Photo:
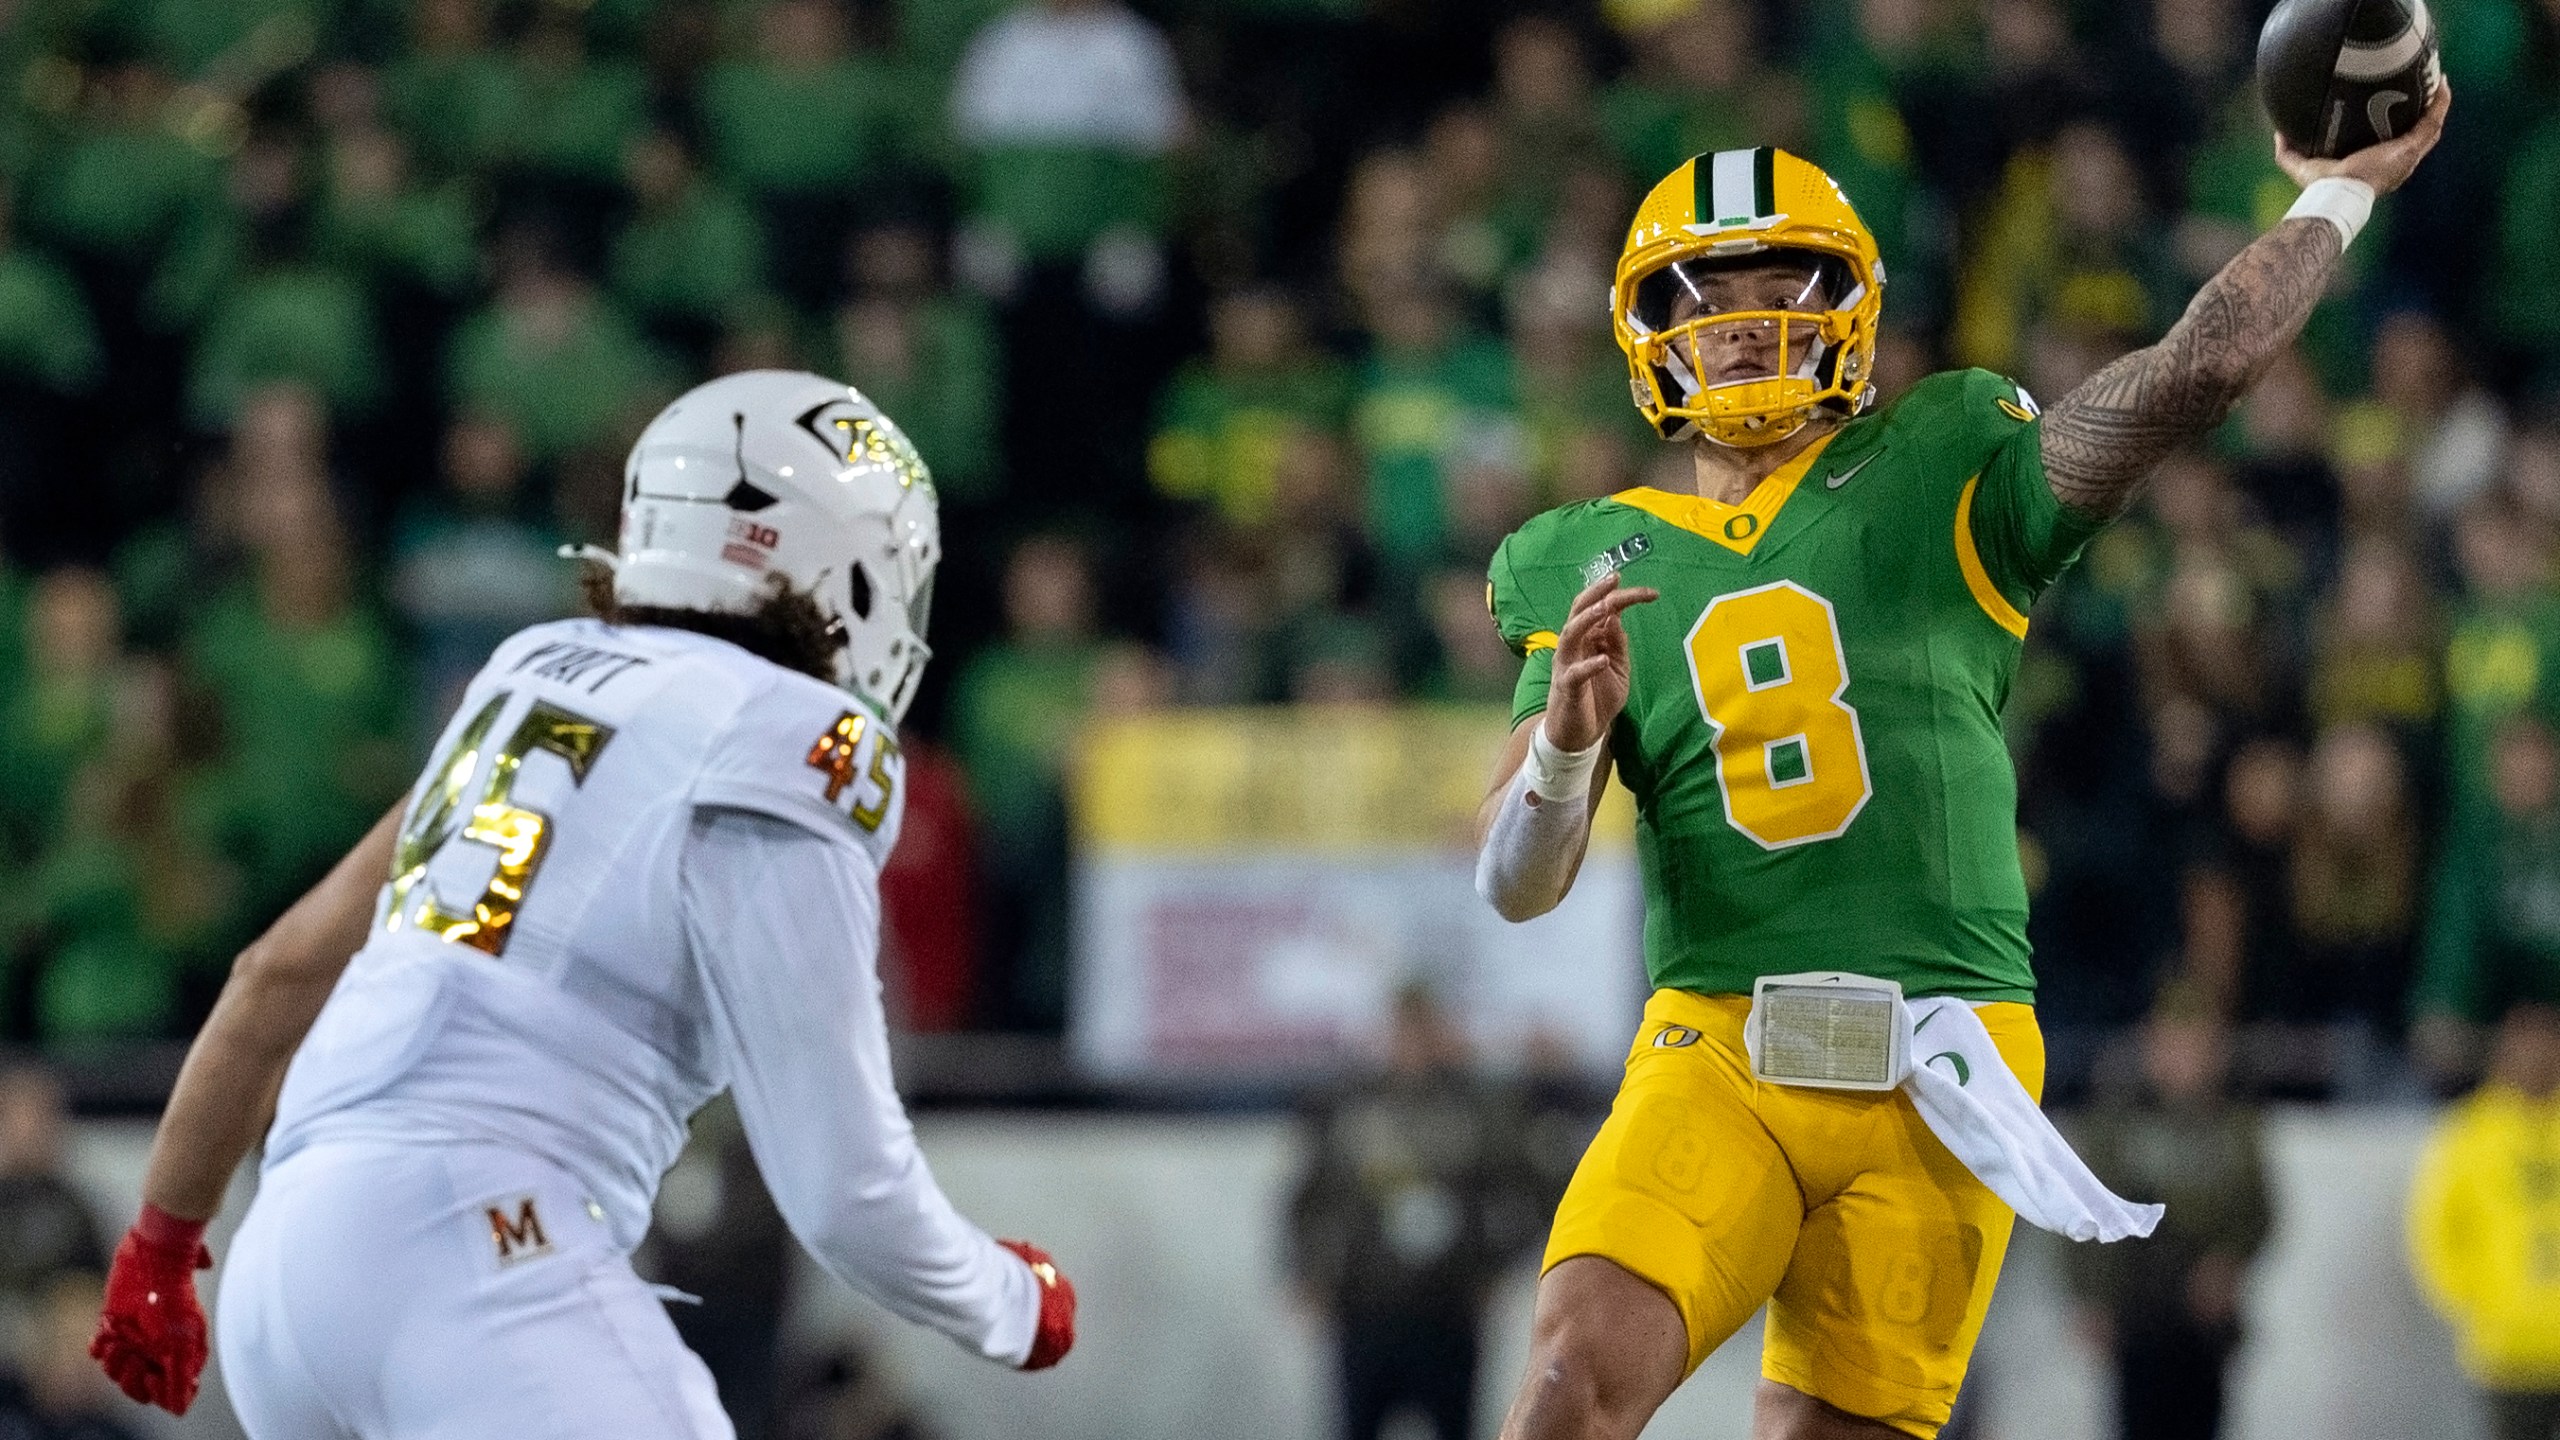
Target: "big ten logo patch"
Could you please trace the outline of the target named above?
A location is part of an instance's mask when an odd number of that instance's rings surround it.
[[[724,560],[751,570],[762,571],[768,564],[772,551],[778,546],[780,538],[778,528],[741,516],[733,516],[729,522],[727,538],[722,550]]]
[[[497,1262],[504,1267],[550,1254],[554,1248],[545,1229],[534,1197],[526,1195],[486,1207],[486,1217]]]
[[[1650,552],[1651,544],[1649,536],[1638,532],[1584,563],[1581,572],[1581,582],[1587,587],[1606,575],[1616,573]]]

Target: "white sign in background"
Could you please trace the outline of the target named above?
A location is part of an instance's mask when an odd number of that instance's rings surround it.
[[[1593,854],[1562,906],[1524,925],[1505,922],[1473,891],[1472,855],[1442,851],[1261,853],[1192,858],[1126,851],[1088,860],[1077,871],[1077,966],[1070,1032],[1073,1055],[1088,1074],[1107,1079],[1279,1079],[1337,1071],[1345,1060],[1377,1053],[1398,990],[1411,982],[1426,984],[1467,1033],[1479,1061],[1497,1072],[1562,1064],[1604,1077],[1622,1062],[1647,991],[1641,952],[1642,903],[1631,851]]]

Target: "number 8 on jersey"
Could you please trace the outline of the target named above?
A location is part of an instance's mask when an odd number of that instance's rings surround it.
[[[1713,731],[1717,776],[1729,824],[1767,850],[1839,836],[1873,793],[1857,713],[1844,699],[1848,673],[1832,604],[1789,580],[1768,585],[1718,596],[1709,603],[1686,640],[1687,657],[1702,709]]]

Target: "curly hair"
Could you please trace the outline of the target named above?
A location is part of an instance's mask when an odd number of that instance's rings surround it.
[[[782,667],[834,684],[836,658],[847,642],[841,626],[824,614],[808,593],[791,589],[781,575],[769,576],[767,596],[755,612],[743,614],[623,604],[614,595],[614,577],[609,567],[590,561],[584,569],[580,581],[586,603],[595,616],[610,626],[643,625],[681,629],[727,641]]]

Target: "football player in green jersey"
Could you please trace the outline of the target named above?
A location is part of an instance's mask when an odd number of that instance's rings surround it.
[[[1935,1437],[1959,1389],[2015,1217],[1914,1110],[1910,1044],[1925,997],[1954,997],[1985,1042],[1972,1064],[2005,1065],[2031,1097],[2043,1084],[2009,763],[1998,721],[2035,598],[2132,499],[2156,461],[2217,425],[2303,323],[2377,196],[2400,186],[2436,141],[2450,87],[2410,135],[2334,161],[2278,153],[2305,193],[2291,214],[2212,278],[2161,342],[2115,361],[2043,413],[2016,384],[1981,371],[1937,375],[1874,413],[1871,373],[1884,278],[1872,238],[1829,176],[1791,154],[1765,149],[1698,156],[1658,185],[1639,208],[1617,269],[1611,307],[1639,407],[1665,439],[1692,445],[1694,492],[1639,489],[1541,514],[1505,541],[1491,562],[1489,600],[1503,635],[1524,658],[1510,743],[1480,819],[1478,887],[1508,919],[1544,914],[1570,887],[1611,769],[1635,797],[1652,996],[1610,1118],[1582,1161],[1554,1224],[1539,1292],[1530,1366],[1503,1430],[1509,1439],[1632,1437],[1687,1374],[1765,1303],[1769,1309],[1754,1440]]]

